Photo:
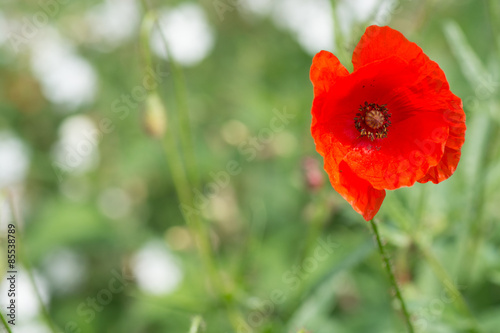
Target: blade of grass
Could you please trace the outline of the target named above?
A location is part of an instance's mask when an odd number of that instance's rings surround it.
[[[215,260],[215,255],[211,244],[209,230],[201,216],[201,212],[190,206],[193,201],[193,193],[189,190],[193,187],[199,187],[199,182],[196,170],[197,165],[194,156],[194,148],[191,141],[191,134],[187,104],[187,99],[184,79],[181,71],[168,48],[168,43],[162,31],[156,12],[149,4],[147,0],[141,0],[147,17],[152,17],[163,39],[172,70],[177,102],[181,111],[179,115],[181,150],[178,150],[177,139],[173,130],[166,130],[161,142],[179,200],[183,217],[194,237],[203,267],[209,278],[210,283],[220,301],[224,304],[230,321],[235,330],[239,331],[243,326],[244,330],[247,326],[234,301],[234,297],[220,276]],[[142,46],[149,48],[149,34],[145,32],[144,27],[141,36],[148,41],[143,41]],[[143,51],[146,57],[150,57],[149,51]],[[190,210],[189,215],[185,212],[185,208]],[[183,163],[183,155],[187,161]],[[151,62],[150,58],[146,61]]]
[[[0,318],[3,324],[3,325],[8,333],[12,333],[12,332],[6,320],[1,312],[0,313]]]
[[[179,110],[178,114],[179,118],[181,146],[186,159],[186,167],[189,178],[192,182],[193,186],[199,187],[200,183],[199,176],[197,172],[197,164],[194,152],[194,146],[192,140],[192,133],[190,124],[187,92],[185,79],[181,68],[173,56],[166,37],[162,29],[162,23],[156,12],[147,0],[142,0],[143,6],[146,12],[154,16],[154,21],[163,42],[171,69],[175,93],[175,97]]]
[[[8,192],[8,200],[11,212],[13,217],[13,221],[16,227],[16,236],[17,246],[19,257],[21,264],[25,267],[26,272],[34,291],[42,312],[42,316],[44,319],[50,330],[54,333],[58,332],[56,326],[51,317],[48,310],[43,301],[41,296],[33,274],[31,264],[27,257],[23,246],[21,228],[19,227],[23,225],[20,217],[11,192]]]
[[[201,328],[202,328],[203,320],[201,316],[195,316],[192,321],[191,327],[190,328],[189,333],[199,333]]]

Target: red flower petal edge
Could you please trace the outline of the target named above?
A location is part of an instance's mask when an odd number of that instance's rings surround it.
[[[310,72],[310,78],[314,87],[311,130],[318,152],[324,157],[324,167],[335,190],[345,198],[367,221],[373,218],[379,210],[385,196],[385,191],[413,185],[417,181],[438,183],[453,175],[459,161],[466,130],[464,113],[461,100],[450,91],[445,75],[438,65],[427,57],[419,46],[409,41],[399,32],[389,27],[369,26],[353,52],[353,72],[349,73],[333,53],[321,51],[314,57]]]

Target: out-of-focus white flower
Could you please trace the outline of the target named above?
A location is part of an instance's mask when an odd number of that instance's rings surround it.
[[[242,7],[243,8],[259,16],[264,16],[270,13],[273,6],[273,1],[269,0],[240,0],[239,3],[241,3]]]
[[[107,0],[94,6],[85,14],[85,19],[93,42],[98,42],[101,48],[110,49],[119,45],[131,37],[137,30],[140,18],[138,5],[135,0]]]
[[[40,82],[42,86],[42,90],[47,99],[69,110],[74,110],[80,106],[93,101],[96,93],[97,85],[97,76],[95,71],[89,62],[80,56],[74,51],[72,46],[67,40],[63,39],[55,29],[49,28],[41,30],[36,39],[31,42],[31,66],[34,74]]]
[[[156,295],[161,295],[170,293],[175,290],[178,285],[181,281],[183,276],[181,269],[173,255],[169,252],[164,243],[157,241],[152,241],[148,243],[135,254],[132,260],[132,270],[137,279],[139,288],[148,293]]]
[[[27,323],[32,321],[41,313],[41,306],[38,299],[36,291],[37,290],[43,303],[47,306],[50,300],[50,295],[47,283],[44,278],[35,271],[32,271],[37,289],[34,287],[31,282],[25,269],[18,264],[16,268],[17,272],[15,277],[16,289],[15,302],[17,306],[16,309],[16,316],[20,323]],[[10,282],[7,277],[3,279],[0,285],[0,289],[1,295],[7,295],[7,292],[10,287]],[[0,305],[2,309],[6,309],[7,303],[5,302],[10,302],[10,298],[6,297],[2,297],[0,300]]]
[[[329,0],[311,0],[307,1],[297,0],[280,0],[276,5],[273,11],[273,20],[279,26],[288,29],[295,34],[298,42],[306,52],[313,55],[322,50],[333,50],[334,46],[334,28],[331,4]]]
[[[52,332],[46,324],[39,320],[33,320],[32,322],[26,323],[20,322],[22,323],[16,324],[15,331],[17,333],[50,333]]]
[[[7,21],[4,16],[3,12],[0,11],[0,46],[6,43],[6,42],[8,38],[8,32],[9,30],[7,26]]]
[[[63,176],[64,173],[69,172],[79,174],[87,172],[97,167],[99,160],[98,144],[101,135],[94,123],[89,117],[82,115],[68,117],[62,124],[59,129],[59,139],[54,146],[52,151],[54,171],[58,173],[58,178]]]
[[[185,66],[191,66],[197,64],[207,56],[214,46],[215,36],[212,28],[208,22],[203,10],[199,5],[192,3],[185,3],[171,9],[163,9],[159,17],[159,22],[161,26],[162,35],[157,27],[154,28],[151,38],[151,46],[155,54],[166,59],[167,55],[163,38],[164,35],[171,52],[176,61]]]
[[[375,24],[380,25],[386,25],[394,12],[395,4],[395,0],[357,0],[355,1],[341,1],[337,7],[338,12],[336,17],[339,19],[339,24],[343,33],[348,35],[353,26],[357,24],[364,23],[367,25]]]
[[[27,149],[23,143],[16,137],[6,132],[0,132],[0,188],[9,186],[21,183],[24,179],[29,165],[29,157]]]
[[[62,293],[67,293],[75,290],[83,281],[86,274],[87,267],[84,257],[69,249],[60,248],[48,254],[43,260],[43,270],[48,278],[53,290]]]
[[[131,205],[131,200],[127,192],[119,188],[110,188],[103,191],[100,195],[98,201],[98,205],[101,212],[106,216],[112,219],[117,219],[122,218],[128,215],[130,211]]]
[[[238,7],[243,15],[250,13],[262,17],[270,15],[275,25],[291,32],[301,47],[312,56],[321,50],[328,50],[335,53],[335,25],[334,17],[338,19],[338,23],[347,41],[351,36],[353,26],[360,23],[385,25],[394,13],[397,0],[349,0],[339,1],[333,9],[330,0],[311,0],[307,1],[295,0],[241,0]],[[231,11],[227,11],[223,15],[229,15],[233,12],[230,6]]]

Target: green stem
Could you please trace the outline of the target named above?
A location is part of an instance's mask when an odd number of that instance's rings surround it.
[[[400,302],[401,306],[406,322],[408,328],[408,332],[413,333],[415,332],[412,324],[410,315],[408,311],[404,300],[397,282],[393,272],[393,269],[389,258],[385,250],[376,224],[373,219],[369,221],[375,235],[376,240],[380,254],[384,262],[387,274],[388,274],[390,281],[396,293],[396,296]]]
[[[57,331],[56,327],[51,318],[49,312],[44,303],[42,299],[34,278],[34,276],[32,272],[31,265],[24,251],[23,247],[21,231],[19,227],[21,224],[21,219],[16,212],[18,212],[15,206],[12,194],[8,192],[8,198],[10,207],[17,233],[16,239],[18,243],[18,250],[20,261],[24,267],[26,271],[31,284],[35,292],[36,297],[41,308],[43,317],[52,332],[56,333]]]
[[[155,17],[151,12],[147,12],[144,17],[141,26],[141,43],[142,53],[146,66],[153,68],[150,44],[150,37],[151,31],[155,21]]]
[[[174,134],[171,130],[167,130],[166,136],[162,143],[172,176],[173,183],[182,205],[190,206],[192,202],[192,195],[189,189],[191,188],[188,176],[185,171],[180,152],[178,151]],[[193,234],[200,253],[200,256],[209,276],[210,281],[216,290],[220,290],[218,283],[219,279],[217,275],[217,270],[212,259],[213,255],[209,239],[209,234],[200,218],[199,213],[196,207],[192,210],[197,211],[185,218],[187,224]],[[143,0],[143,4],[147,12],[146,16],[143,21],[143,25],[141,31],[142,43],[142,47],[148,50],[143,50],[146,63],[151,66],[152,62],[149,50],[149,37],[152,21],[157,23],[157,19],[146,0]],[[174,76],[174,82],[178,80]],[[172,57],[169,58],[172,63]],[[191,148],[186,150],[192,151]]]
[[[166,135],[162,142],[168,164],[171,172],[173,183],[180,200],[182,206],[194,211],[189,214],[183,211],[183,216],[185,221],[195,238],[195,242],[197,246],[203,266],[208,275],[211,284],[215,291],[225,304],[231,323],[237,332],[244,323],[243,317],[235,306],[226,287],[223,283],[213,259],[214,255],[210,241],[210,236],[208,231],[200,216],[201,212],[197,207],[192,207],[193,199],[192,193],[190,190],[190,184],[177,148],[173,131],[167,130]]]
[[[194,146],[192,140],[192,133],[190,123],[188,102],[185,78],[180,67],[174,58],[165,35],[161,27],[160,21],[154,9],[150,5],[147,0],[142,0],[143,8],[155,18],[154,20],[163,42],[171,69],[172,73],[176,102],[179,108],[180,136],[181,146],[183,151],[186,156],[186,168],[188,172],[188,176],[192,180],[193,186],[199,187],[200,181],[197,171],[197,163],[194,152]]]
[[[12,333],[12,332],[6,320],[1,312],[0,313],[0,318],[5,328],[8,333]]]
[[[169,49],[167,41],[161,29],[157,16],[147,0],[141,0],[147,15],[151,17],[157,26],[165,44],[172,72],[178,106],[181,111],[179,115],[180,129],[180,147],[178,147],[175,132],[169,128],[161,142],[163,147],[174,185],[181,204],[181,209],[185,221],[194,238],[204,270],[214,291],[225,306],[232,325],[237,331],[245,323],[242,316],[235,305],[230,292],[222,280],[214,260],[215,255],[210,240],[210,233],[202,218],[199,207],[194,207],[193,196],[191,187],[199,187],[198,175],[196,171],[197,165],[195,158],[193,145],[191,139],[191,133],[187,102],[187,97],[184,79],[180,68],[175,61]],[[149,40],[148,23],[145,18],[142,31],[143,47],[149,47],[146,40]],[[149,51],[143,51],[147,62],[151,62]],[[184,156],[187,161],[183,161]]]
[[[203,321],[201,316],[195,316],[192,321],[191,327],[190,328],[189,333],[198,333],[200,329],[203,322]]]
[[[193,200],[188,180],[180,158],[178,152],[172,132],[167,130],[167,135],[163,142],[163,146],[172,177],[173,183],[180,200],[182,206],[194,210],[188,215],[183,213],[185,221],[195,237],[196,244],[198,248],[202,262],[208,274],[213,287],[220,292],[221,286],[219,283],[219,278],[215,264],[212,259],[213,255],[209,234],[199,215],[201,213],[197,207],[191,207]]]

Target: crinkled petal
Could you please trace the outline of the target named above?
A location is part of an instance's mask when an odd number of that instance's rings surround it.
[[[345,146],[330,132],[325,132],[321,122],[318,122],[317,115],[314,111],[323,106],[323,98],[317,96],[313,103],[313,110],[312,135],[315,140],[317,150],[324,158],[324,167],[334,188],[345,200],[349,202],[356,212],[360,213],[367,221],[373,218],[380,208],[385,196],[385,190],[377,190],[372,187],[370,183],[362,179],[352,172],[348,165],[343,161],[343,157],[347,154],[350,148],[349,146]]]
[[[415,181],[437,183],[449,177],[455,170],[459,160],[465,134],[465,116],[460,99],[451,93],[445,75],[436,63],[430,60],[416,44],[408,41],[401,33],[388,27],[368,27],[353,54],[354,71],[350,75],[333,54],[322,50],[314,59],[310,74],[314,87],[315,97],[312,110],[312,133],[318,152],[324,157],[325,167],[333,187],[367,220],[371,219],[378,211],[385,196],[385,190],[414,185]],[[391,124],[387,137],[373,140],[361,135],[354,125],[357,111],[365,102],[385,105],[391,114]]]
[[[352,60],[354,71],[370,63],[382,60],[391,57],[396,56],[402,59],[408,63],[412,63],[420,68],[420,73],[434,77],[448,86],[444,73],[440,68],[438,64],[428,58],[428,57],[418,45],[410,41],[402,34],[398,31],[386,26],[382,27],[372,25],[367,28],[360,41],[357,45],[354,51]]]
[[[330,87],[334,84],[338,77],[347,76],[349,73],[346,68],[342,65],[336,56],[331,53],[327,51],[321,51],[317,53],[313,59],[312,65],[310,71],[310,78],[314,87],[314,91],[315,97],[329,90]]]
[[[344,145],[330,132],[325,132],[321,123],[317,121],[316,113],[313,112],[312,134],[315,140],[317,150],[324,158],[324,167],[334,188],[344,199],[350,203],[352,207],[368,221],[374,217],[379,210],[385,196],[385,191],[376,189],[367,181],[356,175],[342,159],[348,154],[350,147]],[[316,98],[313,104],[313,110],[323,103]]]
[[[326,96],[321,96],[321,103],[314,102],[313,113],[318,133],[331,133],[344,148],[345,153],[342,157],[352,171],[378,189],[392,189],[412,185],[426,174],[430,167],[437,165],[443,154],[445,143],[448,137],[448,126],[443,116],[443,111],[448,103],[441,100],[440,93],[443,86],[431,77],[421,77],[418,68],[409,65],[397,57],[393,57],[366,66],[346,77],[339,78]],[[391,119],[392,124],[389,128],[387,138],[371,140],[365,136],[361,137],[353,123],[359,108],[366,101],[370,103],[385,104],[392,114]],[[332,137],[313,134],[316,142],[321,141],[321,146],[331,145]]]
[[[357,176],[349,167],[345,162],[336,163],[335,159],[330,156],[326,156],[324,162],[324,167],[328,174],[331,183],[334,188],[353,208],[357,212],[362,215],[365,220],[369,221],[377,214],[385,197],[385,191],[374,189],[369,182]]]
[[[461,100],[450,92],[450,99],[449,108],[444,114],[445,119],[449,125],[449,136],[446,143],[443,156],[437,165],[430,168],[425,176],[417,181],[424,183],[430,181],[434,183],[438,183],[450,177],[456,169],[461,156],[461,152],[460,150],[464,142],[465,138],[466,125],[465,122],[465,114],[463,110]]]

